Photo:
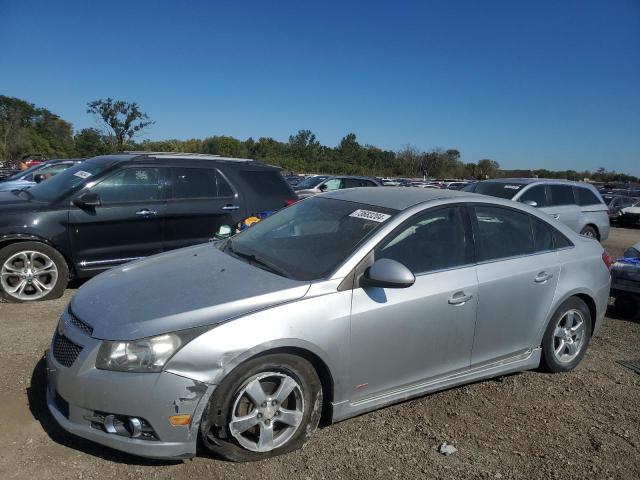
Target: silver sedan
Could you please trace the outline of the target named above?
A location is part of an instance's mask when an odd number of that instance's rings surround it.
[[[540,367],[552,372],[570,371],[582,360],[590,338],[603,321],[610,287],[610,260],[597,241],[581,236],[533,207],[500,199],[449,190],[392,188],[339,190],[301,201],[229,239],[166,253],[110,270],[82,286],[59,321],[48,356],[48,405],[54,417],[67,431],[107,446],[148,457],[177,458],[195,456],[198,439],[215,454],[236,461],[255,460],[298,449],[322,421],[330,423],[434,391],[495,376]]]

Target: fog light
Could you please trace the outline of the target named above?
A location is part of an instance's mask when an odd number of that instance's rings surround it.
[[[189,414],[183,414],[179,415],[170,416],[169,421],[172,426],[185,426],[189,425],[191,419],[191,415]]]

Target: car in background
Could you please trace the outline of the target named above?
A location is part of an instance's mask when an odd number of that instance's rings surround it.
[[[331,176],[327,175],[312,175],[307,177],[306,177],[298,183],[293,187],[294,191],[298,191],[312,189],[316,187],[325,180]]]
[[[296,201],[296,196],[276,168],[256,161],[195,154],[146,153],[99,156],[72,166],[51,179],[26,189],[0,193],[0,295],[11,303],[56,298],[62,294],[70,277],[87,278],[118,265],[162,252],[209,241],[220,231],[231,233],[234,227],[248,217],[265,216]]]
[[[630,207],[640,199],[624,195],[610,194],[601,195],[608,207],[610,222],[617,222],[620,216],[620,213],[623,208]]]
[[[296,193],[300,199],[307,198],[314,195],[325,192],[344,189],[362,187],[374,187],[383,186],[381,182],[377,179],[372,177],[356,176],[331,176],[322,181],[312,188],[302,189],[296,189]]]
[[[468,185],[469,185],[469,182],[461,181],[452,181],[450,182],[445,182],[445,187],[450,190],[461,190]]]
[[[49,179],[61,172],[84,160],[82,159],[56,159],[42,163],[36,164],[25,170],[16,172],[16,173],[0,181],[0,192],[5,191],[28,188],[36,184]]]
[[[386,187],[337,190],[294,204],[228,240],[171,252],[114,269],[80,287],[60,319],[47,356],[47,405],[56,422],[73,434],[128,453],[150,457],[179,458],[195,456],[199,446],[232,461],[257,461],[301,448],[321,421],[335,422],[442,389],[540,367],[551,372],[569,372],[579,364],[604,319],[610,288],[609,260],[599,243],[583,237],[533,207],[500,199],[448,190],[428,190]],[[559,392],[566,388],[566,376],[551,381]],[[412,429],[416,420],[407,419],[406,428]],[[380,442],[373,435],[365,441]]]
[[[288,175],[284,176],[285,181],[292,187],[296,186],[307,177],[303,176],[305,175]]]
[[[621,226],[628,227],[636,226],[640,225],[640,201],[636,201],[633,205],[620,209],[620,214],[618,220]]]
[[[562,180],[525,178],[523,179],[513,178],[480,181],[464,188],[464,190],[525,203],[538,208],[565,224],[580,234],[600,240],[604,240],[608,238],[610,226],[608,209],[597,189],[588,183]]]

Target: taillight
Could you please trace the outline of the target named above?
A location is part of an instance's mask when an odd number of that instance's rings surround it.
[[[602,255],[602,259],[606,266],[609,271],[611,271],[611,266],[612,268],[613,261],[610,255],[605,251],[603,251]]]
[[[286,199],[285,202],[285,206],[289,206],[297,202],[297,199]]]

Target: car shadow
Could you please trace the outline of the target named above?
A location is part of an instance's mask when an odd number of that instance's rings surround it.
[[[610,305],[607,309],[605,316],[608,319],[633,323],[640,323],[640,314],[636,312],[635,316],[630,316],[622,315],[616,311],[615,307]]]
[[[34,418],[38,421],[49,438],[58,444],[113,462],[139,466],[156,466],[180,464],[183,460],[157,460],[140,457],[106,447],[66,432],[55,420],[48,409],[46,401],[47,378],[46,371],[46,361],[43,355],[36,365],[32,373],[30,384],[26,390],[29,409]]]

